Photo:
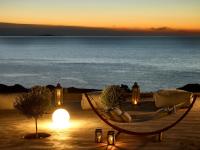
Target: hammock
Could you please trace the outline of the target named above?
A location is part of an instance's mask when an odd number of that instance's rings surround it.
[[[116,135],[116,137],[120,135],[120,133],[123,133],[133,135],[142,135],[140,136],[149,135],[159,135],[159,136],[158,140],[161,141],[162,139],[162,134],[163,132],[168,130],[176,125],[182,120],[183,120],[185,116],[189,113],[193,106],[197,98],[197,96],[195,95],[193,95],[192,100],[192,102],[187,109],[177,120],[170,124],[160,129],[156,129],[158,130],[144,132],[140,131],[141,132],[129,130],[122,127],[118,125],[116,125],[114,121],[107,118],[105,113],[101,111],[101,112],[97,109],[94,106],[91,101],[93,99],[86,93],[85,92],[85,96],[89,103],[92,109],[101,120],[118,132]],[[161,109],[154,113],[162,114],[163,116],[161,117],[168,116],[169,116],[169,114],[165,112],[160,112],[161,110]],[[136,123],[134,122],[132,123],[128,123],[133,125]],[[122,124],[128,124],[126,123],[119,123]],[[153,114],[152,116],[154,116]],[[153,119],[152,117],[151,119]]]

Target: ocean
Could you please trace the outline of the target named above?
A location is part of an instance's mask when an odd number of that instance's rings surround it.
[[[174,88],[182,86],[188,83],[200,83],[200,37],[151,36],[112,37],[58,37],[60,36],[11,37],[13,36],[5,37],[0,36],[0,83],[9,85],[20,84],[26,87],[31,87],[35,85],[44,85],[51,84],[55,85],[59,82],[64,87],[90,88],[101,89],[108,85],[115,84],[125,84],[130,87],[137,81],[142,91],[153,91],[165,88]]]

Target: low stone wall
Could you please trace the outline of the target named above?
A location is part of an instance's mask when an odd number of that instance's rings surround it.
[[[17,97],[23,93],[9,93],[7,94],[0,94],[0,109],[14,109],[13,104]],[[66,91],[64,91],[63,96],[63,100],[64,104],[71,102],[81,102],[82,97],[82,93],[73,93]],[[51,103],[53,107],[54,104],[54,97],[52,95]]]
[[[193,93],[181,90],[173,89],[166,89],[164,90],[160,90],[154,93],[154,98],[156,107],[160,108],[161,107],[171,107],[175,105],[177,105],[183,103],[184,108],[185,107],[188,107],[191,103],[191,94]]]
[[[65,103],[73,101],[81,101],[82,97],[82,93],[74,93],[64,92],[63,95],[63,102]]]
[[[101,92],[92,92],[87,95],[92,98],[91,101],[94,107],[97,108],[104,109],[105,107],[101,101],[100,96]],[[82,93],[81,108],[84,110],[88,110],[92,109],[85,95],[83,94]]]
[[[63,101],[64,103],[71,102],[79,101],[80,102],[82,98],[82,94],[86,92],[86,93],[89,92],[99,91],[95,89],[86,89],[72,88],[64,88],[63,91]]]
[[[23,93],[13,93],[9,94],[0,94],[0,109],[14,109],[13,104],[17,96],[21,95]]]

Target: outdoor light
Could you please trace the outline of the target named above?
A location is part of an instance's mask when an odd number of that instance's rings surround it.
[[[61,106],[63,103],[63,89],[59,83],[58,83],[55,89],[55,106]]]
[[[69,114],[67,111],[68,110],[62,109],[58,109],[53,113],[52,118],[53,122],[53,126],[56,128],[65,128],[69,126],[70,115]]]
[[[135,106],[136,105],[140,102],[140,89],[137,83],[138,82],[135,82],[132,88],[132,102]]]
[[[115,135],[114,131],[108,131],[107,137],[107,141],[108,145],[115,145]]]
[[[98,143],[102,143],[103,133],[102,134],[102,129],[99,128],[95,130],[95,142]]]

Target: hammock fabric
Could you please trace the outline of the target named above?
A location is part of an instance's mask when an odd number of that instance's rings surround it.
[[[98,111],[93,105],[87,93],[85,93],[85,96],[89,103],[92,109],[100,119],[115,130],[118,131],[117,135],[115,136],[117,136],[121,133],[123,133],[133,135],[138,135],[142,136],[149,135],[159,135],[159,141],[161,141],[162,135],[163,132],[168,130],[176,125],[182,120],[183,120],[190,111],[192,108],[197,98],[197,95],[193,95],[192,102],[190,105],[180,118],[179,117],[176,121],[169,125],[161,129],[160,129],[153,131],[145,132],[141,132],[131,131],[120,127],[112,123],[102,116]]]

